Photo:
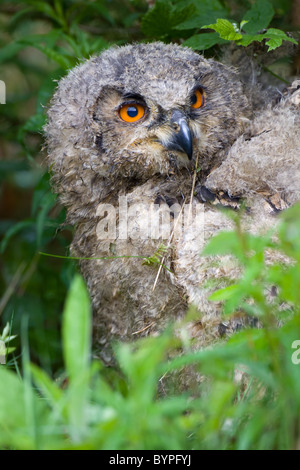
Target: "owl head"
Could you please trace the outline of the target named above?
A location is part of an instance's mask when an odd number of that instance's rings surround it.
[[[168,176],[186,168],[193,168],[197,158],[200,169],[208,170],[221,159],[225,151],[244,130],[250,111],[249,101],[243,87],[234,70],[213,60],[207,60],[185,47],[158,42],[149,44],[137,44],[110,48],[97,57],[93,57],[70,71],[66,78],[61,80],[48,111],[48,121],[46,132],[49,156],[57,191],[65,195],[67,187],[74,193],[90,190],[106,194],[108,188],[129,180],[142,182],[156,175]]]

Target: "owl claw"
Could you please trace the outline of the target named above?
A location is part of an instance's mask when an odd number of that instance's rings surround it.
[[[211,192],[206,186],[199,186],[195,189],[195,195],[199,200],[199,201],[204,203],[207,202],[213,205],[218,206],[230,208],[234,210],[240,209],[241,202],[241,198],[237,197],[231,197],[226,193],[222,191],[215,193]]]

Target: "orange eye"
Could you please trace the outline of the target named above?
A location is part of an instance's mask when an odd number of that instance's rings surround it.
[[[139,120],[143,117],[145,113],[145,108],[141,105],[136,103],[132,103],[130,104],[126,104],[122,106],[119,110],[119,115],[123,121],[131,123],[133,122],[137,122]]]
[[[191,106],[195,109],[197,109],[204,105],[204,97],[203,90],[200,88],[199,88],[195,90],[191,97]]]

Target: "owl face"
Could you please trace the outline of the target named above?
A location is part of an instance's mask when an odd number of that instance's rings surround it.
[[[249,110],[249,104],[241,84],[233,70],[214,61],[207,60],[187,48],[183,48],[174,44],[153,43],[132,45],[107,50],[98,57],[91,59],[75,69],[61,82],[49,112],[48,143],[62,141],[66,164],[75,148],[85,168],[92,168],[94,173],[111,178],[134,178],[138,180],[145,180],[156,174],[166,175],[175,173],[183,168],[194,168],[197,158],[201,169],[210,169],[214,157],[229,146],[243,130]]]
[[[164,106],[148,93],[125,91],[119,88],[105,87],[98,99],[93,113],[94,127],[96,131],[101,137],[101,149],[111,157],[121,169],[123,176],[125,166],[136,175],[137,166],[142,165],[142,174],[149,168],[151,173],[155,172],[164,173],[184,166],[192,168],[195,144],[197,150],[197,142],[199,135],[199,127],[197,120],[200,108],[204,106],[205,96],[203,88],[196,84],[194,88],[187,91],[186,96],[178,97],[174,105],[174,98],[171,103],[166,102]]]

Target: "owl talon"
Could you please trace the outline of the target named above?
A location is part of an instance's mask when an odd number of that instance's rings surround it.
[[[229,196],[226,192],[222,191],[215,193],[211,192],[207,187],[203,186],[198,186],[195,191],[195,195],[199,200],[199,201],[204,203],[207,202],[216,206],[226,207],[235,210],[239,210],[241,205],[241,198],[237,197],[233,197]]]
[[[175,204],[179,204],[179,202],[177,198],[168,196],[169,195],[163,195],[159,194],[155,199],[154,204],[163,205],[161,204],[166,204],[170,207]]]
[[[287,209],[290,205],[279,193],[277,193],[265,199],[266,203],[266,206],[268,206],[270,212],[276,215],[282,211]]]
[[[200,202],[207,202],[214,203],[214,202],[216,199],[216,195],[209,190],[209,189],[204,186],[197,186],[196,189],[195,194],[197,198],[198,198]]]

